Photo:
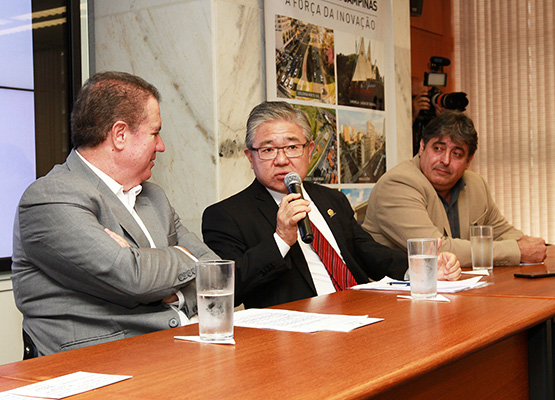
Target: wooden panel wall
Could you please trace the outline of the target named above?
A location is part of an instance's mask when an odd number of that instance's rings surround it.
[[[443,69],[448,74],[447,87],[440,89],[445,93],[454,91],[454,60],[454,49],[453,30],[451,21],[452,11],[451,0],[423,0],[422,15],[418,17],[411,17],[411,58],[412,76],[424,78],[424,72],[429,71],[429,59],[433,56],[441,56],[451,59],[451,65]]]

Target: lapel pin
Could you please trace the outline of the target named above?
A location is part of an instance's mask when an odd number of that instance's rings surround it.
[[[336,214],[334,210],[332,209],[328,209],[327,212],[330,218],[331,218]]]

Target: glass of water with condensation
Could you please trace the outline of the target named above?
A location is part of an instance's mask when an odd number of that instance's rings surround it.
[[[470,238],[471,246],[472,264],[473,270],[493,270],[493,230],[492,226],[480,225],[475,226],[470,226]]]
[[[412,299],[427,299],[436,297],[437,293],[437,278],[438,256],[438,239],[426,238],[410,239],[407,242],[407,247],[409,262],[409,267],[411,294]]]
[[[233,338],[234,285],[234,261],[224,260],[213,260],[209,261],[201,261],[196,263],[196,281],[199,324],[199,335],[201,340],[208,341],[215,341],[228,340]]]

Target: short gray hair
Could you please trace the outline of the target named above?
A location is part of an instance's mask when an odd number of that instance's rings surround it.
[[[312,141],[312,129],[308,118],[304,112],[295,108],[287,102],[279,101],[266,101],[253,108],[249,115],[246,127],[247,127],[245,143],[247,148],[252,149],[254,139],[256,132],[261,125],[267,122],[282,120],[292,122],[298,125],[302,128],[304,135],[308,142]]]

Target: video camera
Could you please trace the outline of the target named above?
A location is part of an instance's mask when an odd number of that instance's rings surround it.
[[[456,92],[444,94],[438,87],[446,86],[447,74],[443,72],[443,67],[450,65],[450,60],[443,57],[435,56],[430,58],[430,65],[429,63],[430,72],[425,72],[424,77],[424,86],[431,86],[428,92],[428,96],[430,100],[430,109],[421,111],[418,117],[425,126],[432,119],[436,116],[436,112],[435,107],[438,106],[447,109],[454,110],[465,111],[468,101],[466,93],[462,92]]]

